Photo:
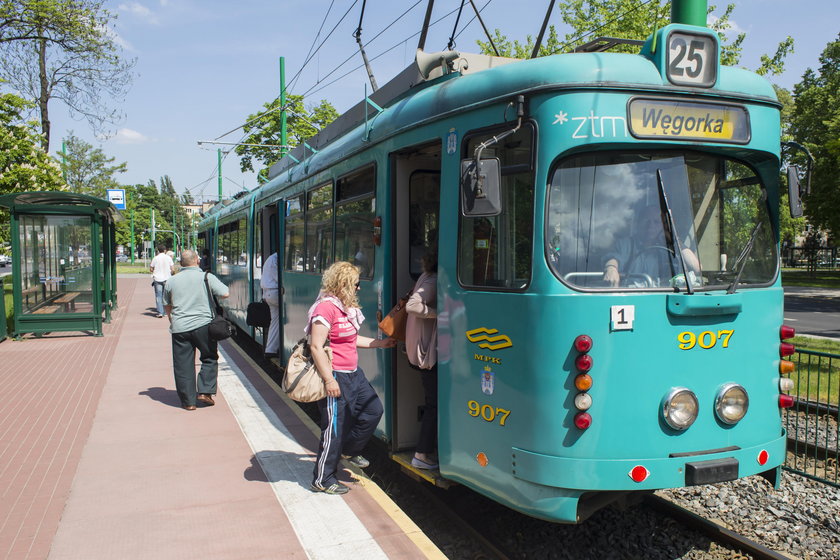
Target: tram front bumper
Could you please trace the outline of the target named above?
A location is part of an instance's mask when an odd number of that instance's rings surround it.
[[[552,456],[516,448],[512,448],[512,474],[519,479],[546,486],[587,491],[653,490],[727,481],[768,471],[784,463],[786,448],[786,434],[784,430],[779,438],[755,446],[705,455],[657,458],[603,459],[593,459]],[[647,472],[641,481],[631,473],[640,466]]]

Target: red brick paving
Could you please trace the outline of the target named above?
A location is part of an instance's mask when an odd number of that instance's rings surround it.
[[[119,279],[120,306],[101,337],[67,334],[0,343],[0,385],[3,389],[0,413],[0,558],[29,559],[181,558],[198,555],[214,558],[284,558],[305,556],[285,515],[261,473],[254,477],[253,455],[222,395],[217,396],[217,406],[190,412],[181,410],[172,379],[170,340],[166,320],[153,317],[153,292],[145,280]]]

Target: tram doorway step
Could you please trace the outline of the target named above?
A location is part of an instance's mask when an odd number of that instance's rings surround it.
[[[447,479],[443,478],[438,470],[419,469],[410,464],[414,455],[414,451],[402,451],[404,452],[393,453],[390,455],[391,459],[398,463],[405,474],[417,481],[424,481],[445,489],[457,484]]]

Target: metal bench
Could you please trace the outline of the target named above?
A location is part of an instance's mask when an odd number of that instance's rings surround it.
[[[52,303],[61,304],[64,308],[64,312],[75,310],[75,299],[82,294],[79,292],[68,292],[53,300]]]

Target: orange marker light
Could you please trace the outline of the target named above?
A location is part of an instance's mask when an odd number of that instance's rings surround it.
[[[588,374],[582,373],[577,376],[574,383],[576,388],[580,391],[585,391],[589,390],[592,386],[593,382],[592,378]]]
[[[476,459],[478,463],[481,467],[486,467],[489,463],[489,461],[485,453],[481,452],[476,455]]]
[[[781,360],[780,362],[779,369],[780,373],[785,374],[789,374],[795,371],[795,365],[793,362],[786,360]]]

